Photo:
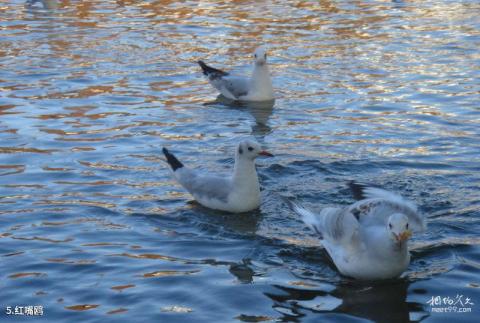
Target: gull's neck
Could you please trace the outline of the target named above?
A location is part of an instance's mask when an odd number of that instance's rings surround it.
[[[254,184],[258,185],[258,178],[255,166],[255,161],[245,158],[240,158],[236,157],[233,175],[233,180],[235,184],[251,185]]]
[[[270,77],[270,73],[267,62],[266,62],[262,64],[254,63],[254,68],[251,79],[252,83],[252,86],[260,91],[265,92],[266,92],[273,95],[273,89],[271,79]]]
[[[390,239],[391,247],[394,253],[401,255],[407,256],[408,252],[408,241],[404,241],[400,243],[396,242],[395,242]]]

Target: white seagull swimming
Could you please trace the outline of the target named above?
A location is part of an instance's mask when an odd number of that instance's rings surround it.
[[[259,144],[255,142],[246,140],[239,143],[236,150],[233,174],[229,176],[222,176],[211,174],[204,174],[186,167],[171,153],[164,147],[163,152],[176,180],[202,205],[209,208],[235,213],[240,213],[249,211],[260,207],[260,190],[258,178],[255,166],[255,160],[259,155],[270,156],[274,156],[268,152],[261,149]]]
[[[251,78],[231,75],[224,71],[208,66],[201,59],[198,63],[202,69],[203,73],[208,79],[211,85],[221,92],[220,93],[228,99],[242,101],[269,101],[274,100],[272,83],[271,81],[269,69],[267,63],[267,55],[266,50],[262,45],[254,51],[254,69]]]
[[[300,215],[305,224],[318,233],[323,245],[338,269],[343,275],[362,280],[377,280],[394,278],[400,276],[408,267],[410,259],[407,243],[413,232],[423,232],[426,228],[425,218],[418,211],[416,205],[397,194],[376,187],[372,187],[352,182],[350,186],[355,198],[360,200],[346,208],[325,208],[317,215],[302,207],[292,203],[294,211]]]

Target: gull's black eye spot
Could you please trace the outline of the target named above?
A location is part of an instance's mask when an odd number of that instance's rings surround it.
[[[392,225],[393,224],[389,223],[389,228],[392,229]]]
[[[257,54],[254,54],[254,57],[257,58]]]
[[[249,152],[250,151],[253,151],[255,149],[252,147],[248,147]]]
[[[406,224],[406,229],[410,228],[409,227],[409,223]]]
[[[267,59],[267,54],[264,54],[264,59]]]
[[[243,150],[240,146],[238,150],[239,154],[243,154]]]

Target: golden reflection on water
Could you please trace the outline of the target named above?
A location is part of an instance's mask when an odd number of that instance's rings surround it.
[[[165,277],[170,276],[183,276],[195,274],[201,271],[199,270],[182,271],[172,270],[164,270],[162,271],[157,271],[146,273],[144,273],[142,277],[147,278]]]
[[[0,199],[2,204],[15,203],[15,200],[17,200],[29,198],[32,196],[25,194],[23,195],[9,195],[1,196]]]
[[[80,305],[65,306],[65,309],[77,311],[83,311],[87,310],[94,309],[100,306],[101,305],[95,304],[78,304]]]
[[[140,259],[149,259],[162,260],[174,262],[179,262],[186,263],[189,261],[183,260],[179,258],[168,256],[157,254],[138,254],[122,253],[120,254],[112,254],[108,256],[112,256],[119,257],[117,256],[126,257]]]
[[[103,193],[95,193],[94,196],[97,196],[111,198],[123,199],[131,201],[155,201],[159,200],[159,196],[155,195],[146,194],[138,195],[115,195]]]
[[[440,47],[455,41],[464,42],[459,34],[476,28],[460,22],[478,15],[467,3],[429,4],[419,1],[404,1],[392,10],[392,2],[333,1],[305,2],[204,1],[193,5],[171,1],[76,1],[62,0],[55,11],[20,10],[12,3],[2,2],[0,10],[6,21],[2,35],[8,34],[0,51],[0,56],[19,78],[10,80],[2,75],[0,93],[9,103],[0,105],[1,156],[0,175],[6,180],[0,187],[4,192],[0,197],[2,219],[23,218],[34,212],[33,222],[5,230],[0,236],[6,243],[11,239],[22,240],[22,250],[11,250],[2,256],[20,263],[44,242],[63,245],[57,249],[91,253],[91,259],[77,259],[58,252],[54,245],[36,262],[48,265],[46,273],[12,268],[9,279],[59,277],[54,268],[78,265],[102,265],[102,257],[123,257],[109,260],[160,266],[156,271],[135,268],[117,281],[107,281],[107,292],[114,294],[143,293],[144,286],[128,282],[133,274],[145,278],[195,275],[201,270],[164,270],[163,265],[201,266],[204,273],[224,254],[215,254],[211,260],[193,260],[160,254],[177,254],[156,241],[149,245],[150,238],[181,240],[189,221],[176,232],[154,221],[197,209],[184,201],[192,197],[174,185],[160,156],[160,144],[178,145],[179,153],[193,160],[197,151],[219,156],[211,144],[224,145],[227,137],[247,134],[240,127],[250,128],[251,119],[268,127],[258,136],[290,158],[350,161],[361,148],[364,155],[391,158],[412,155],[420,158],[434,153],[429,145],[410,139],[376,136],[386,130],[405,133],[422,126],[432,133],[441,130],[443,136],[468,137],[474,132],[448,129],[436,122],[456,121],[462,111],[448,110],[434,99],[456,96],[455,89],[446,90],[438,86],[459,85],[449,75],[465,71],[451,63],[434,64],[421,52],[424,41]],[[263,39],[270,47],[273,77],[277,79],[279,101],[260,117],[250,108],[227,110],[216,101],[213,108],[201,105],[216,96],[200,76],[195,60],[203,59],[222,68],[250,66],[252,48]],[[256,235],[282,241],[282,249],[318,247],[318,240],[308,236],[294,234],[291,226],[276,232],[266,224],[252,230]],[[277,279],[298,290],[322,288],[310,282],[268,274],[269,279]],[[451,269],[446,262],[422,272],[413,272],[410,277],[424,279]],[[274,315],[237,314],[229,316],[244,321],[267,321],[281,318]],[[65,309],[75,311],[95,310],[99,305],[71,299]],[[102,302],[102,314],[134,313],[134,309],[108,305]],[[154,213],[137,221],[148,227],[138,237],[136,224],[127,213]],[[198,308],[180,305],[162,306],[161,312],[189,313]],[[444,239],[439,244],[480,245],[475,239]],[[276,211],[265,206],[258,221],[268,223]],[[432,37],[435,33],[451,29],[453,38]],[[409,36],[413,46],[403,51],[402,36]],[[107,235],[86,238],[82,235],[98,230]],[[133,236],[144,240],[123,242],[130,230]],[[464,59],[480,59],[478,52],[465,54]],[[259,165],[260,172],[268,175],[270,165]],[[452,175],[431,170],[431,177]],[[200,236],[208,229],[189,228]],[[104,208],[116,215],[98,215]],[[293,265],[304,269],[303,259]],[[406,76],[404,80],[391,80],[397,75]],[[282,158],[273,162],[286,167]],[[370,108],[385,104],[386,110]],[[475,212],[473,205],[462,211]],[[469,94],[478,95],[478,91],[472,88]],[[181,206],[168,204],[180,200]],[[35,207],[24,209],[25,202]],[[347,145],[346,151],[334,150]],[[146,285],[153,281],[140,279]]]
[[[194,21],[200,26],[210,26],[219,24],[213,19],[224,11],[230,12],[229,23],[233,25],[237,23],[252,23],[253,27],[239,33],[232,31],[228,36],[234,39],[244,39],[248,41],[239,44],[240,48],[227,48],[225,54],[241,53],[248,54],[251,50],[252,42],[266,32],[266,26],[271,26],[276,37],[271,40],[273,47],[286,48],[287,44],[304,42],[300,30],[311,31],[318,31],[333,25],[332,36],[342,39],[356,39],[373,38],[387,42],[389,38],[387,33],[369,33],[369,27],[385,24],[392,18],[385,13],[388,7],[384,4],[378,3],[367,5],[359,2],[347,8],[332,1],[322,1],[316,4],[297,2],[287,3],[279,2],[278,6],[281,10],[272,10],[275,6],[246,2],[239,8],[233,3],[222,3],[208,2],[192,6],[186,6],[168,1],[156,1],[147,3],[131,1],[117,1],[78,3],[67,1],[59,1],[58,10],[66,17],[77,18],[65,21],[78,28],[98,28],[110,26],[114,22],[108,21],[110,17],[99,8],[106,6],[111,8],[126,7],[137,8],[132,11],[118,11],[119,16],[126,22],[139,15],[152,24],[175,25],[191,24],[191,20],[197,17],[207,17],[202,21]],[[438,20],[445,16],[452,22],[449,28],[455,28],[455,20],[464,18],[465,15],[470,15],[468,4],[459,3],[448,7],[441,3],[430,6],[403,6],[398,10],[411,11],[412,19],[432,18]],[[53,51],[53,55],[59,57],[69,57],[72,45],[72,41],[63,41],[58,45],[58,39],[50,39],[49,43]],[[191,48],[193,42],[181,42],[182,50],[209,54],[208,47]],[[429,28],[428,30],[443,28],[440,24],[418,25],[406,21],[403,28]],[[333,49],[331,43],[328,49],[331,55],[333,51],[340,55],[349,48],[338,41]],[[308,56],[311,59],[317,59],[325,55],[325,49],[314,49]],[[98,43],[82,39],[83,47],[93,49],[99,47]],[[29,26],[24,23],[8,27],[27,31]],[[13,11],[17,19],[23,19],[25,13],[21,11]],[[157,44],[163,46],[168,45],[174,47],[181,45],[166,43],[159,38]],[[293,30],[285,31],[293,26],[302,26],[297,33]],[[71,57],[81,62],[85,61],[83,56]],[[298,14],[296,10],[307,9],[308,13]],[[283,15],[283,10],[290,10],[291,15]],[[339,22],[338,15],[347,14]],[[12,11],[9,5],[4,10]],[[119,37],[115,35],[104,38]],[[182,38],[179,32],[176,37]],[[339,27],[335,25],[343,25],[346,27]],[[106,91],[101,86],[100,91]]]
[[[56,149],[42,149],[34,148],[14,147],[0,147],[0,154],[6,154],[27,153],[33,153],[46,154],[50,154],[54,152],[58,152],[60,150]]]
[[[121,126],[120,125],[113,128],[101,129],[90,130],[78,131],[66,131],[59,129],[40,129],[40,130],[50,134],[58,134],[64,136],[76,135],[93,134],[102,134],[106,132],[118,131],[131,127],[131,125],[127,125]]]
[[[126,312],[129,310],[124,308],[123,308],[120,308],[112,310],[106,313],[110,315],[113,314],[117,314],[121,313]]]
[[[0,176],[15,174],[22,173],[25,169],[25,165],[0,165],[0,170],[4,169],[8,170],[13,169],[13,171],[9,171],[1,173],[0,172]]]
[[[89,218],[76,218],[69,221],[42,221],[40,226],[47,226],[47,227],[51,226],[55,227],[62,226],[83,224],[85,223],[87,224],[91,223],[99,227],[104,228],[115,229],[113,230],[121,229],[125,229],[129,227],[127,225],[119,224],[111,222],[103,218],[96,218],[93,217]],[[119,244],[122,245],[124,244]]]
[[[45,185],[35,184],[3,184],[5,185],[0,185],[0,186],[12,188],[31,188],[40,189],[45,188]]]
[[[101,247],[110,246],[114,247],[119,246],[124,246],[128,244],[122,243],[115,243],[103,242],[99,242],[97,243],[89,243],[81,244],[81,246],[96,247]]]
[[[299,281],[292,281],[288,282],[288,284],[293,286],[297,286],[309,288],[318,288],[319,286],[318,284],[314,284],[309,282]]]
[[[72,265],[89,265],[94,264],[98,261],[94,260],[89,260],[85,259],[79,260],[70,260],[63,258],[49,258],[45,260],[48,262],[49,262],[65,264]]]
[[[135,287],[137,285],[131,284],[127,284],[129,285],[122,285],[116,286],[112,286],[111,289],[121,292],[126,289]]]
[[[94,186],[113,185],[124,185],[128,182],[125,180],[100,180],[98,181],[90,182],[70,181],[55,181],[54,183],[58,184],[67,185],[81,185]]]
[[[95,148],[91,147],[75,147],[71,148],[72,153],[73,152],[86,151],[92,151],[96,150]]]
[[[116,204],[104,202],[95,201],[81,200],[50,200],[46,199],[33,203],[36,205],[76,205],[91,206],[95,206],[110,209],[114,209],[116,206]]]
[[[120,165],[110,164],[99,162],[97,162],[79,161],[79,163],[87,167],[94,168],[102,169],[121,170],[130,170],[141,171],[150,172],[156,170],[152,167],[134,166]]]
[[[44,273],[36,272],[23,272],[25,273],[20,273],[9,275],[8,278],[14,279],[28,277],[43,277],[48,276]]]
[[[19,112],[7,111],[14,108],[16,107],[16,106],[12,104],[6,104],[8,105],[2,104],[4,105],[0,105],[0,115],[12,114],[16,114]],[[11,131],[13,130],[8,130]],[[1,88],[0,90],[1,92]]]
[[[66,238],[62,240],[63,239],[54,239],[43,237],[36,236],[32,237],[22,237],[12,236],[9,238],[19,240],[24,240],[29,241],[33,240],[45,242],[54,243],[63,243],[70,242],[74,240],[74,238]]]
[[[11,214],[27,213],[31,213],[35,211],[34,209],[18,209],[16,210],[2,210],[0,211],[0,215]],[[4,204],[3,201],[2,204]]]

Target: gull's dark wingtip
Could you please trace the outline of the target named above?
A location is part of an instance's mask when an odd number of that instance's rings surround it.
[[[281,194],[277,194],[277,195],[290,209],[294,210],[295,206],[297,205],[296,200],[296,198],[291,196],[286,196]]]
[[[203,60],[198,60],[197,62],[201,68],[204,75],[210,77],[216,78],[219,77],[226,76],[229,74],[221,70],[213,68],[214,67],[209,66],[202,61]]]
[[[353,181],[349,181],[348,184],[348,186],[353,195],[354,199],[359,200],[365,199],[366,198],[364,192],[364,191],[367,186],[363,184]]]
[[[280,195],[281,198],[287,205],[291,210],[294,210],[295,204],[291,199],[291,198]]]
[[[203,70],[208,67],[202,60],[198,60],[197,63],[202,69]]]
[[[201,68],[204,75],[207,76],[211,73],[213,72],[211,67],[210,67],[201,60],[198,60],[197,62]]]
[[[176,171],[178,169],[183,167],[183,165],[173,154],[169,152],[167,148],[163,147],[162,150],[166,158],[168,163],[171,167],[173,171]]]

